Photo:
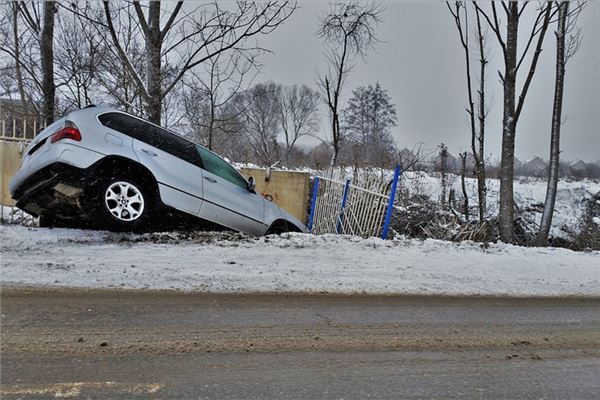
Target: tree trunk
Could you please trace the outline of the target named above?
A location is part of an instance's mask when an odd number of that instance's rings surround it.
[[[340,139],[339,122],[339,117],[336,108],[333,112],[332,124],[333,136],[333,153],[332,157],[331,166],[337,166],[340,149]]]
[[[19,2],[15,1],[14,0],[13,4],[13,16],[12,14],[13,31],[15,48],[14,52],[15,56],[15,72],[19,94],[22,106],[24,111],[27,116],[28,112],[28,106],[23,83],[23,77],[21,68],[20,45],[18,26]]]
[[[213,149],[213,145],[214,127],[216,115],[215,114],[215,102],[216,102],[214,93],[211,89],[210,96],[210,119],[208,129],[208,149],[212,151]]]
[[[469,209],[468,194],[466,188],[466,166],[467,152],[465,152],[460,154],[461,162],[461,186],[463,197],[463,214],[467,222],[469,219]],[[482,223],[484,221],[479,221]]]
[[[480,56],[480,87],[478,92],[479,100],[478,121],[479,119],[479,134],[477,138],[478,150],[473,140],[472,145],[472,149],[475,161],[476,172],[478,184],[478,197],[479,219],[480,224],[484,223],[487,212],[487,192],[485,166],[485,152],[484,148],[486,108],[485,99],[485,70],[488,62],[485,56],[485,41],[482,30],[479,11],[476,8],[476,13],[478,33],[478,44]]]
[[[160,2],[156,1],[150,1],[148,8],[148,31],[145,42],[147,62],[147,85],[149,98],[147,112],[149,120],[157,125],[161,124],[162,93],[161,82],[161,53],[162,41],[160,27]]]
[[[514,207],[513,190],[514,168],[514,156],[516,125],[515,111],[516,99],[516,77],[517,55],[517,44],[519,20],[519,6],[517,2],[508,3],[507,24],[506,51],[504,55],[505,71],[503,78],[503,122],[500,184],[499,231],[501,240],[506,243],[514,242]]]
[[[560,135],[562,108],[564,88],[565,64],[565,43],[567,19],[569,4],[568,0],[559,4],[558,21],[558,27],[556,33],[557,42],[555,88],[551,132],[551,140],[550,153],[549,172],[547,188],[544,207],[536,243],[539,247],[548,245],[548,237],[551,226],[555,204],[559,174],[560,142]]]
[[[440,158],[440,163],[441,185],[441,198],[440,200],[443,205],[446,201],[447,187],[447,157],[448,155],[447,148],[443,143],[441,146],[441,150],[439,154]]]
[[[42,106],[42,118],[47,126],[53,123],[55,111],[55,93],[53,47],[54,25],[54,18],[56,9],[56,5],[54,1],[46,1],[43,6],[43,26],[40,39],[41,62],[43,103]]]

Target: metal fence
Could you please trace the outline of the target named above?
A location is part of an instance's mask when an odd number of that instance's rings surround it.
[[[400,170],[399,165],[395,170],[393,179],[388,183],[381,178],[371,175],[358,175],[348,179],[344,179],[342,170],[331,170],[320,176],[316,176],[314,182],[308,230],[314,234],[323,234],[328,233],[358,235],[364,237],[379,236],[386,240],[388,232]]]
[[[0,115],[0,223],[7,223],[20,224],[28,226],[34,226],[38,224],[37,219],[16,208],[8,190],[8,183],[19,167],[22,159],[24,150],[30,142],[44,126],[40,125],[38,118],[30,118],[18,117],[4,118],[6,115]]]
[[[3,118],[0,122],[0,139],[7,141],[23,141],[30,142],[45,126],[40,125],[37,119],[15,118],[7,120]]]

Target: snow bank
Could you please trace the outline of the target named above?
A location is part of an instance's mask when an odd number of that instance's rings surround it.
[[[430,240],[423,241],[400,239],[389,241],[332,235],[318,236],[292,234],[276,237],[253,238],[238,234],[224,233],[130,235],[77,230],[28,228],[19,226],[1,226],[1,285],[6,286],[22,286],[104,288],[143,288],[228,293],[251,292],[276,292],[402,294],[543,296],[600,296],[600,252],[578,253],[563,249],[525,248],[501,244],[493,245],[486,249],[475,243],[454,243]]]

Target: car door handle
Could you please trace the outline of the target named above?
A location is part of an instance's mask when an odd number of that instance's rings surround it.
[[[212,183],[217,183],[217,180],[214,179],[209,177],[204,177],[204,179]]]
[[[151,150],[146,149],[142,149],[140,150],[150,156],[155,157],[157,156],[157,154]]]

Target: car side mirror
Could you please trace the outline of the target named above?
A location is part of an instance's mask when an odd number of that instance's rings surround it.
[[[253,177],[249,177],[248,181],[248,185],[247,187],[250,192],[254,192],[255,190],[256,184]]]

